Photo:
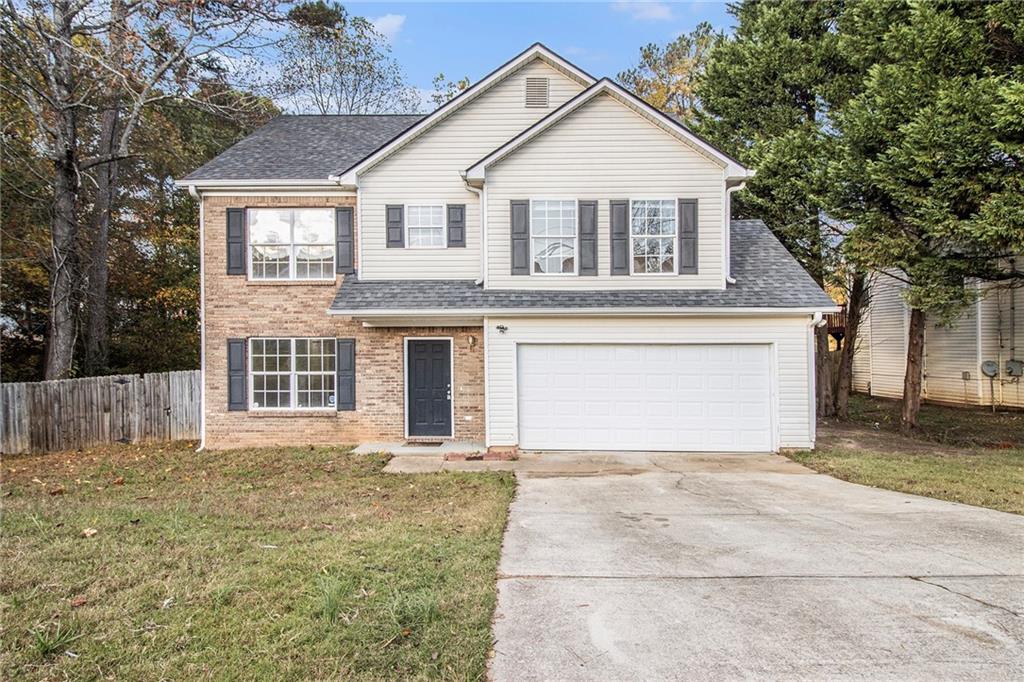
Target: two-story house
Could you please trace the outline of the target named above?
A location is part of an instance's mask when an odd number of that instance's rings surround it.
[[[427,116],[280,116],[179,182],[201,199],[203,431],[208,448],[277,444],[456,439],[483,442],[493,454],[538,450],[765,451],[814,446],[813,326],[835,306],[759,220],[729,221],[730,196],[753,172],[607,78],[598,80],[537,43]]]

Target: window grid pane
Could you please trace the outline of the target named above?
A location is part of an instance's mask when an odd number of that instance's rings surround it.
[[[309,208],[297,209],[279,209],[257,208],[248,210],[248,222],[250,265],[250,275],[252,279],[334,279],[334,218],[332,209]]]
[[[250,341],[250,376],[252,388],[252,405],[253,409],[268,408],[286,409],[333,408],[336,404],[335,382],[336,342],[330,338],[258,338]]]
[[[406,223],[408,243],[412,247],[446,247],[444,212],[444,205],[408,205],[406,209]]]
[[[640,274],[663,273],[674,273],[675,267],[674,252],[677,226],[676,205],[675,200],[634,200],[632,204],[630,230],[633,259],[633,272]]]
[[[533,274],[571,274],[575,273],[576,225],[576,202],[572,200],[536,200],[531,203],[531,217],[530,224]]]

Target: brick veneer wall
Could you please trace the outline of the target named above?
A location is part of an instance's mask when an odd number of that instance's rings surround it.
[[[326,313],[339,283],[269,283],[248,281],[244,276],[226,276],[226,209],[249,207],[329,207],[355,205],[355,197],[342,196],[308,197],[285,196],[204,197],[205,241],[206,445],[213,449],[261,445],[340,444],[404,439],[404,337],[453,336],[455,439],[484,441],[484,374],[483,337],[481,328],[367,328],[348,318],[329,317]],[[320,336],[356,339],[356,411],[335,412],[228,412],[227,407],[227,338]]]

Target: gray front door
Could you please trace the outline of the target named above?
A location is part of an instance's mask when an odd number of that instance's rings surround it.
[[[451,340],[412,339],[408,341],[407,368],[407,401],[408,431],[410,436],[452,436]]]

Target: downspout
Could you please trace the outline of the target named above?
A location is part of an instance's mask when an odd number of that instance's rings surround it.
[[[200,271],[200,376],[200,442],[196,452],[204,451],[206,444],[206,338],[205,315],[205,210],[204,201],[194,185],[188,185],[189,194],[199,200],[199,249]]]
[[[814,313],[807,329],[809,388],[808,403],[810,443],[813,449],[816,440],[816,354],[815,329],[827,323],[820,311]]]
[[[468,183],[464,173],[463,180],[467,189],[475,194],[479,197],[480,206],[479,210],[481,230],[481,256],[480,277],[474,283],[478,286],[483,285],[486,289],[486,261],[487,251],[486,228],[486,186],[482,189],[474,187]]]
[[[732,193],[741,190],[745,187],[746,180],[742,180],[736,185],[732,187],[727,186],[726,191],[725,212],[724,219],[725,233],[724,237],[725,279],[728,284],[736,284],[736,280],[731,275],[731,209]]]

